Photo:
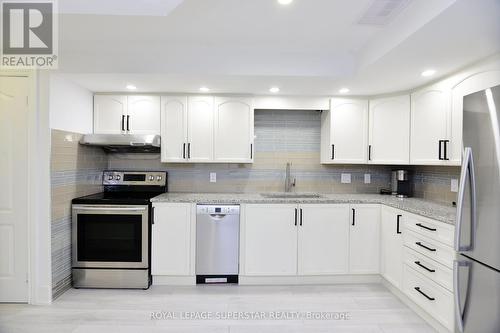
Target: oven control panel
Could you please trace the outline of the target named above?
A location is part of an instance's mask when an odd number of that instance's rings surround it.
[[[126,171],[104,171],[103,176],[103,185],[148,185],[165,186],[167,176],[166,172],[162,172],[150,171],[146,172]]]

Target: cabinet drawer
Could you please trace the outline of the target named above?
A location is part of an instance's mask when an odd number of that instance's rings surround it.
[[[409,248],[405,247],[404,250],[404,263],[415,270],[419,272],[423,275],[451,291],[453,290],[453,274],[452,270],[445,266],[435,261],[430,259],[423,255]]]
[[[404,244],[405,246],[414,250],[417,252],[435,260],[444,265],[450,268],[453,267],[453,261],[455,257],[455,252],[452,248],[441,243],[419,234],[407,230],[403,234]]]
[[[403,292],[412,300],[451,331],[453,331],[454,321],[454,313],[453,294],[444,288],[422,275],[405,264],[403,270]]]
[[[440,242],[449,246],[454,246],[454,226],[448,225],[444,223],[413,214],[405,213],[405,228]]]

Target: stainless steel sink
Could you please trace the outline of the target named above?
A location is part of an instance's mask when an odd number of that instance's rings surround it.
[[[272,199],[298,199],[305,198],[303,199],[314,198],[321,198],[322,196],[318,194],[312,193],[262,193],[261,196]]]

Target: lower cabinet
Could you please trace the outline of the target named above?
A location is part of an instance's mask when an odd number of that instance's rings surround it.
[[[194,274],[194,242],[195,218],[194,205],[189,203],[159,203],[153,205],[154,209],[154,214],[152,227],[151,256],[151,269],[152,275],[189,276]]]
[[[386,280],[399,289],[402,289],[403,256],[403,239],[402,237],[403,223],[405,216],[404,212],[399,210],[384,206],[381,206],[381,231],[380,235],[381,243],[381,274]]]
[[[361,204],[357,205],[351,205],[350,217],[349,244],[349,273],[354,274],[378,274],[380,270],[380,260],[379,256],[380,240],[379,232],[380,226],[380,205]]]

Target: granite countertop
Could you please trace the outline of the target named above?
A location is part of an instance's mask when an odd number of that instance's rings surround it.
[[[438,203],[422,199],[412,198],[398,198],[389,195],[367,194],[319,194],[320,198],[270,198],[258,193],[179,193],[172,192],[159,195],[151,200],[153,202],[168,202],[210,204],[230,204],[263,203],[273,204],[286,203],[292,204],[327,203],[377,204],[382,204],[450,224],[455,224],[456,208],[452,206]]]

